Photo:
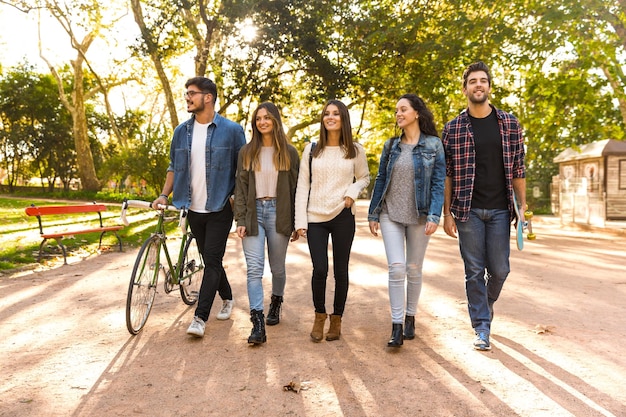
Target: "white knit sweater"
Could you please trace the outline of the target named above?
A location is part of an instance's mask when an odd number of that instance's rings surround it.
[[[359,194],[369,183],[370,179],[366,156],[363,146],[357,143],[357,156],[352,159],[345,159],[343,150],[338,146],[326,146],[318,158],[313,158],[311,166],[312,178],[309,169],[309,159],[311,144],[307,145],[304,149],[300,166],[295,201],[295,229],[308,229],[308,223],[316,223],[330,221],[339,214],[345,207],[344,197],[350,197],[356,201]],[[352,205],[352,214],[356,213],[356,206]]]

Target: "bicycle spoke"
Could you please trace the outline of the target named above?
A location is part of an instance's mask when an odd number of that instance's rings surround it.
[[[204,264],[197,245],[196,239],[189,233],[189,239],[186,244],[182,257],[179,279],[181,297],[187,305],[192,305],[197,301],[204,272]]]
[[[156,288],[158,280],[158,276],[162,269],[158,261],[159,256],[160,244],[157,237],[152,237],[147,240],[139,251],[131,277],[127,298],[126,315],[127,328],[131,334],[137,334],[144,326],[151,310],[156,293]]]

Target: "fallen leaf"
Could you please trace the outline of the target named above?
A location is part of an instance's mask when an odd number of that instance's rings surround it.
[[[283,390],[286,391],[292,391],[298,394],[301,389],[301,383],[299,378],[295,376],[288,384],[283,386]]]
[[[546,325],[538,324],[535,327],[535,332],[538,334],[543,334],[552,333],[555,327],[550,325]]]

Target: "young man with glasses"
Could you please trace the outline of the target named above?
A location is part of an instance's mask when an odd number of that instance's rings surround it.
[[[243,129],[240,125],[223,117],[214,110],[217,97],[217,85],[206,77],[193,77],[185,83],[186,91],[184,95],[187,105],[187,111],[193,115],[190,119],[182,123],[175,129],[170,149],[170,160],[162,193],[153,203],[153,209],[158,204],[167,204],[169,194],[173,193],[172,204],[178,208],[186,207],[188,211],[187,220],[196,239],[205,264],[205,268],[194,318],[186,332],[192,336],[203,337],[207,320],[217,291],[223,301],[222,309],[216,317],[221,320],[226,320],[230,317],[234,303],[231,288],[222,263],[227,240],[233,219],[232,198],[234,191],[238,152],[246,142]]]

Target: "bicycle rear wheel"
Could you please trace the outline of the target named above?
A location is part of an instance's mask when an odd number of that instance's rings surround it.
[[[134,335],[138,334],[144,326],[150,313],[156,293],[159,274],[162,268],[158,262],[159,257],[160,243],[157,237],[154,236],[144,242],[137,256],[130,280],[128,291],[126,307],[126,322],[128,331]]]
[[[180,267],[179,284],[181,296],[184,303],[188,305],[192,305],[197,302],[205,268],[202,257],[199,251],[196,239],[192,234],[188,234],[189,238],[185,246],[182,263]]]

